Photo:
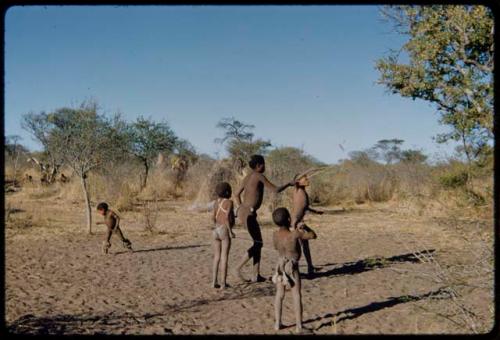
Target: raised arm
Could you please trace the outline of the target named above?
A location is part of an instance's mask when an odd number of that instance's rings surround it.
[[[291,181],[282,185],[283,186],[277,186],[275,185],[267,179],[264,175],[260,174],[260,179],[263,183],[266,188],[271,191],[275,193],[279,193],[286,189],[287,187],[295,185],[294,184],[294,180]]]

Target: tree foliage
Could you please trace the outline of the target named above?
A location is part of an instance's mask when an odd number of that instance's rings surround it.
[[[493,71],[494,35],[493,14],[489,8],[482,6],[435,5],[431,6],[401,6],[385,7],[383,13],[393,24],[397,32],[408,36],[408,40],[399,52],[391,51],[388,56],[378,60],[376,66],[380,73],[379,83],[385,85],[390,92],[399,94],[404,97],[417,98],[430,102],[435,106],[440,114],[440,122],[452,128],[450,132],[436,136],[439,143],[453,140],[460,141],[469,161],[473,161],[493,138]],[[400,51],[409,58],[407,63],[400,61]]]
[[[214,142],[221,144],[226,144],[226,149],[230,156],[237,166],[240,169],[246,166],[248,159],[254,154],[265,154],[271,145],[270,141],[261,139],[254,139],[254,135],[251,131],[254,127],[254,125],[246,124],[237,120],[233,117],[229,118],[223,118],[217,123],[216,127],[224,130],[224,136],[221,138],[216,138]]]
[[[148,174],[152,163],[156,158],[160,152],[167,154],[167,155],[173,152],[177,145],[178,138],[176,137],[174,133],[166,122],[155,122],[150,119],[146,119],[141,116],[136,119],[138,120],[128,125],[128,133],[130,145],[129,152],[139,159],[144,166],[145,170],[141,185],[142,188],[146,187]],[[182,144],[188,147],[186,143]]]

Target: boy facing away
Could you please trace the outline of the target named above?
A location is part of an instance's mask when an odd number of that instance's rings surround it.
[[[275,311],[275,330],[282,329],[282,305],[286,288],[291,290],[294,303],[294,309],[296,321],[296,331],[300,333],[304,331],[302,324],[301,280],[300,282],[299,263],[301,253],[300,240],[307,240],[316,238],[316,234],[312,230],[308,231],[299,229],[294,229],[290,230],[291,224],[290,214],[286,208],[278,208],[272,213],[273,222],[281,228],[273,233],[273,241],[274,247],[278,252],[278,260],[272,280],[276,284]]]
[[[279,187],[277,187],[264,176],[265,168],[265,164],[264,157],[260,155],[252,155],[248,165],[252,170],[243,180],[241,188],[236,192],[235,199],[238,205],[237,214],[241,224],[246,227],[253,241],[253,245],[247,250],[247,254],[237,268],[236,273],[241,280],[246,281],[241,274],[242,267],[251,259],[253,259],[253,265],[252,282],[262,282],[266,280],[260,274],[260,267],[261,249],[263,245],[260,226],[257,220],[257,212],[261,205],[263,199],[264,187],[273,192],[279,193],[288,187],[294,185],[294,180]],[[243,192],[243,200],[240,199]]]
[[[310,183],[307,175],[299,176],[295,183],[295,188],[293,194],[292,219],[292,227],[308,231],[312,231],[303,221],[305,215],[307,211],[317,214],[323,214],[323,211],[318,211],[310,207],[309,202],[309,197],[305,189]],[[308,271],[308,275],[312,275],[316,269],[313,265],[308,240],[300,240],[307,264]]]
[[[231,244],[231,237],[235,237],[232,229],[235,223],[235,218],[233,210],[233,203],[230,198],[232,192],[230,184],[226,182],[221,182],[216,187],[216,191],[218,198],[214,206],[213,217],[213,221],[215,225],[213,232],[214,260],[213,263],[213,276],[212,287],[223,289],[229,286],[226,282],[229,252]],[[220,260],[222,260],[221,268],[222,284],[219,286],[217,277]]]
[[[113,210],[109,209],[108,204],[104,202],[98,204],[97,210],[100,215],[104,216],[104,222],[96,222],[97,225],[101,224],[105,224],[107,227],[107,233],[106,238],[103,245],[103,253],[108,254],[109,249],[111,245],[110,240],[113,233],[117,233],[121,240],[124,247],[130,251],[132,251],[132,246],[130,241],[124,237],[119,225],[120,221],[120,218]]]

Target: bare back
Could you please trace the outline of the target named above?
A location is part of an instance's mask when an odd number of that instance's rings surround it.
[[[109,208],[104,217],[105,221],[105,223],[109,229],[114,229],[117,225],[118,227],[118,217],[116,213],[110,209]]]
[[[290,231],[287,229],[281,228],[277,231],[273,233],[273,241],[274,247],[278,252],[280,257],[291,259],[297,261],[300,259],[301,253],[301,249],[299,239],[311,239],[316,238],[316,234],[312,231],[302,231],[296,230]]]
[[[230,227],[234,227],[234,219],[233,204],[232,200],[228,199],[222,199],[218,198],[214,207],[214,222],[219,225],[226,225]]]

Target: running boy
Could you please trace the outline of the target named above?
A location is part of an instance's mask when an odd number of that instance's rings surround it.
[[[292,292],[296,322],[296,332],[303,332],[302,323],[301,281],[300,280],[299,265],[298,265],[301,254],[300,240],[316,239],[316,235],[313,230],[308,231],[297,229],[291,229],[291,220],[289,212],[286,208],[277,208],[272,215],[274,223],[280,227],[279,230],[274,232],[273,237],[274,248],[278,251],[279,255],[275,273],[271,281],[276,284],[275,311],[275,330],[281,329],[283,325],[281,321],[282,315],[282,305],[285,293],[285,289],[290,289]]]
[[[214,206],[213,217],[213,221],[215,224],[215,228],[213,231],[214,259],[213,264],[213,276],[212,287],[223,289],[228,287],[226,280],[227,276],[228,258],[231,242],[231,237],[235,237],[232,228],[235,223],[235,218],[233,210],[233,201],[230,199],[232,191],[230,184],[226,182],[221,182],[216,187],[216,193],[218,197]],[[219,265],[221,258],[222,260],[222,284],[219,286],[217,277]]]
[[[107,228],[107,235],[103,245],[103,251],[106,255],[111,245],[110,240],[113,232],[117,233],[121,240],[124,247],[131,251],[132,251],[132,246],[130,241],[124,237],[119,225],[120,221],[120,218],[115,212],[108,208],[108,204],[104,202],[98,204],[97,209],[98,213],[104,217],[104,222],[97,222],[96,225],[102,224],[106,224]]]

